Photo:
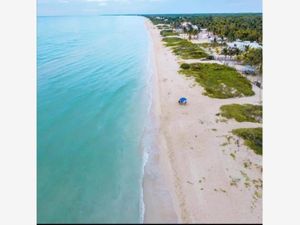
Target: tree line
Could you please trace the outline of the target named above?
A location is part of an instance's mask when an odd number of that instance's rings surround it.
[[[258,43],[262,43],[262,14],[206,14],[202,15],[158,15],[146,16],[151,19],[154,24],[164,23],[169,24],[176,28],[180,27],[180,23],[187,21],[201,28],[207,28],[211,32],[221,37],[226,37],[229,41],[233,41],[237,39],[251,41],[257,41]]]

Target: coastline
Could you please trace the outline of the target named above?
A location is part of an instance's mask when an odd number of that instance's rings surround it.
[[[233,160],[230,156],[231,150],[237,147],[231,142],[226,148],[220,147],[232,129],[244,127],[258,127],[257,123],[239,123],[230,120],[225,125],[216,121],[216,115],[221,105],[235,103],[259,103],[258,95],[250,97],[227,99],[213,99],[203,95],[203,88],[195,84],[194,80],[178,74],[180,60],[167,48],[163,45],[158,29],[146,18],[146,26],[151,36],[153,53],[153,82],[151,115],[155,123],[152,129],[152,135],[154,142],[149,153],[149,159],[145,167],[144,179],[143,183],[145,208],[144,223],[151,223],[159,222],[192,223],[262,223],[262,202],[260,198],[253,200],[253,194],[257,190],[252,186],[246,187],[241,183],[237,186],[230,186],[230,178],[244,179],[240,172],[246,173],[252,180],[261,179],[261,158],[242,145],[235,153],[238,157]],[[189,104],[183,107],[178,105],[177,100],[182,96],[189,98]],[[251,160],[253,168],[246,170],[242,167],[245,160]],[[258,89],[253,87],[254,92],[258,94]]]
[[[150,124],[146,128],[146,142],[144,146],[144,159],[147,159],[144,167],[143,188],[144,216],[143,214],[144,223],[157,223],[161,222],[174,223],[178,222],[176,213],[173,207],[173,200],[171,196],[168,192],[170,183],[168,181],[169,174],[164,173],[167,171],[165,167],[164,162],[160,153],[164,146],[164,141],[160,133],[160,117],[161,113],[158,82],[157,58],[154,56],[156,55],[153,37],[151,30],[151,24],[146,18],[145,25],[147,29],[150,41],[150,59],[152,68],[151,69],[151,79],[150,84],[152,88],[151,92],[152,94],[151,98],[150,119],[149,118]]]

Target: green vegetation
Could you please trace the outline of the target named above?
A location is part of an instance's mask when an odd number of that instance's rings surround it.
[[[178,36],[178,34],[174,32],[172,31],[174,30],[164,30],[160,31],[160,34],[165,37],[168,36]]]
[[[239,128],[241,129],[236,129],[232,131],[232,133],[244,139],[245,141],[245,145],[246,145],[252,149],[253,149],[256,154],[261,155],[262,155],[262,128]]]
[[[193,39],[191,38],[196,38],[199,33],[199,30],[197,29],[195,29],[190,26],[189,28],[185,28],[183,29],[185,34],[186,32],[188,35],[189,40]]]
[[[160,29],[169,29],[170,27],[170,25],[157,25],[157,28]]]
[[[227,45],[224,43],[212,42],[210,43],[202,43],[198,44],[202,47],[207,48],[212,48],[223,47]]]
[[[241,53],[241,51],[237,48],[229,48],[225,47],[227,48],[223,48],[221,52],[221,54],[225,55],[226,56],[232,56],[230,57],[237,55],[235,56],[239,56]]]
[[[205,58],[208,56],[206,52],[201,48],[194,44],[190,43],[191,44],[187,44],[179,46],[174,47],[173,50],[174,53],[179,56],[183,59],[198,59]]]
[[[242,60],[244,64],[248,64],[254,66],[259,73],[262,74],[262,67],[263,55],[262,50],[261,48],[253,49],[255,48],[250,48],[242,54],[241,59]]]
[[[163,38],[163,42],[164,41],[166,46],[168,47],[172,47],[180,45],[183,45],[190,42],[186,40],[178,37],[169,37],[167,38]]]
[[[235,160],[236,159],[236,155],[234,153],[230,153],[230,156]]]
[[[227,37],[231,41],[238,39],[245,40],[253,41],[262,42],[262,15],[247,15],[245,16],[214,16],[202,17],[194,18],[190,20],[193,24],[199,25],[200,27],[204,27],[216,34],[222,37]]]
[[[213,55],[209,55],[205,58],[208,60],[214,60],[214,56]]]
[[[181,64],[180,68],[185,69],[189,69],[190,68],[190,64],[184,63],[182,64]]]
[[[246,104],[242,105],[238,104],[231,104],[229,105],[224,105],[220,107],[221,112],[221,116],[225,117],[229,119],[232,118],[239,122],[245,122],[243,121],[250,122],[257,122],[261,123],[262,121],[262,106],[260,105],[256,105]]]
[[[188,21],[197,26],[203,28],[207,28],[208,30],[221,37],[226,37],[230,41],[238,39],[252,41],[256,41],[262,43],[262,13],[246,13],[244,14],[198,14],[189,15],[185,14],[163,15],[145,15],[155,24],[163,23],[168,24],[175,28],[179,27],[182,22]]]
[[[256,190],[254,194],[256,198],[262,198],[262,193],[257,191]]]
[[[191,43],[190,41],[183,39],[175,37],[170,37],[166,38],[163,38],[163,40],[166,44],[165,45],[172,48],[173,53],[179,56],[183,59],[195,59],[206,58],[208,55],[199,45]]]
[[[250,81],[249,81],[235,70],[235,69],[227,66],[214,63],[210,64],[206,63],[191,63],[189,69],[185,69],[181,67],[180,73],[184,74],[188,76],[193,76],[199,84],[204,87],[206,92],[204,94],[210,97],[214,98],[218,98],[222,99],[235,97],[250,96],[254,95]]]
[[[252,162],[248,159],[249,160],[245,160],[243,163],[245,169],[249,168],[250,169],[252,165]]]

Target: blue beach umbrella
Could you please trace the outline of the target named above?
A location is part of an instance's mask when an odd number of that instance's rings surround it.
[[[187,104],[187,98],[183,97],[181,97],[178,101],[179,104]]]

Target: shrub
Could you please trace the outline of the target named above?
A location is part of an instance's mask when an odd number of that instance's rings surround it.
[[[173,53],[179,56],[184,59],[195,59],[206,58],[208,55],[199,45],[191,43],[190,41],[181,38],[173,37],[169,37],[167,38],[163,38],[163,41],[167,44],[164,44],[168,47],[171,47],[173,51]]]
[[[227,66],[214,63],[193,63],[188,65],[190,65],[190,69],[184,69],[180,70],[181,73],[186,75],[195,77],[196,82],[197,82],[205,88],[205,92],[204,94],[210,97],[223,99],[227,98],[247,96],[251,96],[254,95],[250,81],[248,80],[240,74],[233,68]]]
[[[160,34],[165,37],[168,36],[177,36],[178,34],[174,32],[172,31],[174,30],[164,30],[160,31]]]
[[[250,122],[257,122],[261,123],[262,121],[262,107],[261,105],[243,104],[245,105],[235,104],[232,104],[228,105],[224,105],[220,107],[221,112],[221,116],[225,117],[229,119],[232,118],[239,122],[245,122],[243,121]]]
[[[236,129],[232,131],[232,133],[244,139],[245,141],[245,145],[254,150],[255,153],[259,155],[262,155],[262,128],[239,128],[241,129]]]
[[[190,65],[186,63],[183,63],[180,67],[180,68],[185,69],[189,69],[190,67]]]

